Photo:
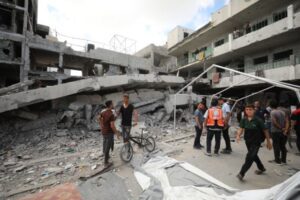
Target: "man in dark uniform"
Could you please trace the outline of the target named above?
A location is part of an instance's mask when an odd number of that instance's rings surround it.
[[[138,116],[137,112],[132,104],[129,103],[129,96],[128,94],[124,94],[123,97],[123,103],[118,113],[118,117],[120,114],[122,118],[121,124],[122,128],[122,134],[124,142],[125,143],[127,143],[128,142],[130,133],[132,126],[136,126],[138,121]],[[134,124],[132,124],[132,118],[134,115]]]
[[[260,102],[259,101],[255,101],[254,103],[255,111],[255,116],[259,118],[264,121],[265,121],[265,115],[267,111],[261,108]]]
[[[196,149],[200,149],[203,148],[203,147],[200,142],[201,140],[201,136],[203,128],[204,117],[204,113],[205,107],[204,102],[203,104],[202,102],[198,104],[197,108],[194,113],[195,124],[195,128],[196,134],[193,147]]]
[[[241,135],[244,133],[245,134],[244,138],[246,143],[246,145],[248,152],[246,156],[245,162],[242,167],[238,175],[237,176],[238,179],[243,180],[244,177],[246,172],[250,169],[250,168],[254,161],[259,169],[254,172],[257,174],[261,174],[266,170],[258,156],[258,152],[262,141],[263,141],[265,136],[267,143],[267,147],[269,150],[272,149],[272,145],[270,140],[270,136],[268,131],[265,127],[263,121],[259,118],[255,116],[255,110],[254,105],[250,104],[252,105],[247,105],[245,108],[246,117],[241,120],[240,124],[240,128],[237,133],[236,140],[239,143]],[[261,135],[263,131],[264,135]]]

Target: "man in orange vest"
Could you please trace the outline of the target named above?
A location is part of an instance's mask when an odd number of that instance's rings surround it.
[[[206,126],[207,132],[207,148],[206,155],[208,156],[212,156],[211,151],[211,143],[214,136],[215,136],[215,146],[214,153],[215,155],[219,155],[220,144],[221,140],[221,133],[224,127],[224,120],[223,116],[222,109],[218,107],[218,101],[215,99],[214,99],[211,104],[211,108],[208,109],[204,115],[205,120],[204,123],[205,128]]]

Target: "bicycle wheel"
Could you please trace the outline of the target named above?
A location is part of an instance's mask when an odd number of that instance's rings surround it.
[[[150,152],[154,151],[154,150],[156,146],[155,139],[152,137],[150,136],[146,138],[145,141],[145,147],[148,152]]]
[[[133,149],[130,143],[126,144],[124,144],[121,148],[120,153],[120,157],[122,161],[126,162],[130,162],[133,156]]]

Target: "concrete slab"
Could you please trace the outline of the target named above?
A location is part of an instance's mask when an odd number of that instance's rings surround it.
[[[48,87],[35,89],[17,93],[9,95],[0,96],[0,113],[7,111],[12,110],[29,105],[49,100],[57,99],[63,97],[78,93],[90,91],[96,91],[130,86],[134,85],[136,87],[142,85],[145,87],[154,87],[173,86],[177,86],[185,82],[182,77],[172,76],[157,76],[153,74],[148,74],[146,75],[120,75],[116,76],[96,77],[76,81]]]

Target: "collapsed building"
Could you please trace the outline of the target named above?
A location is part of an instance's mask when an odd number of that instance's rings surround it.
[[[121,104],[123,92],[129,93],[131,101],[138,111],[140,120],[151,126],[159,125],[159,122],[165,122],[164,127],[159,127],[160,132],[165,131],[161,135],[170,134],[168,122],[172,117],[174,92],[185,84],[185,78],[168,74],[177,64],[176,58],[168,54],[167,48],[150,45],[132,55],[103,48],[95,48],[95,44],[86,44],[85,51],[79,51],[72,48],[67,41],[61,42],[55,37],[50,34],[50,28],[37,23],[38,9],[38,0],[0,0],[0,128],[0,181],[0,190],[5,192],[5,197],[17,194],[14,188],[24,188],[46,183],[49,176],[54,181],[61,180],[57,176],[61,174],[62,170],[68,170],[72,174],[79,165],[84,165],[94,169],[94,164],[101,156],[98,151],[91,150],[86,157],[90,159],[88,163],[84,160],[85,164],[80,164],[75,160],[70,159],[64,160],[65,156],[59,156],[65,153],[82,152],[90,148],[98,149],[101,144],[98,119],[99,114],[104,107],[105,101],[112,99],[117,110]],[[190,107],[194,103],[201,101],[201,96],[189,92],[180,96],[176,104],[183,109],[177,109],[178,121],[184,120],[188,121]],[[27,172],[41,179],[28,178]],[[42,161],[38,160],[43,157],[48,159]],[[62,174],[62,180],[67,174]],[[58,166],[58,159],[62,160]],[[40,166],[39,162],[46,163]],[[18,182],[20,178],[25,180]]]
[[[24,127],[43,127],[45,123],[39,123],[38,119],[44,117],[44,111],[57,113],[56,120],[49,120],[57,123],[59,128],[70,128],[79,124],[83,125],[90,130],[99,130],[97,117],[107,100],[113,100],[116,107],[121,106],[122,95],[125,91],[130,94],[132,102],[141,115],[161,110],[160,121],[164,117],[170,120],[173,107],[174,91],[186,83],[182,77],[167,74],[178,64],[176,58],[169,55],[166,47],[159,47],[152,44],[132,55],[102,48],[95,48],[95,44],[86,44],[85,51],[78,51],[69,46],[67,41],[61,43],[56,37],[51,36],[49,27],[37,23],[38,0],[12,1],[0,1],[0,7],[3,11],[0,15],[1,24],[0,35],[0,63],[1,67],[0,102],[0,111],[2,119],[12,119],[19,118],[34,121],[35,125],[31,124]],[[186,107],[191,107],[192,104],[201,100],[200,96],[190,92],[180,98],[177,104]],[[6,129],[2,129],[2,133],[9,133]],[[183,111],[179,109],[179,115],[183,115]],[[75,71],[77,75],[73,75]]]
[[[1,12],[1,32],[0,30],[1,48],[0,60],[1,66],[1,104],[0,113],[43,102],[52,101],[51,103],[55,105],[54,100],[81,93],[103,91],[104,94],[134,89],[148,88],[157,89],[161,89],[169,91],[174,87],[178,87],[184,83],[184,78],[173,76],[166,76],[169,70],[176,65],[176,59],[168,55],[166,48],[150,45],[151,48],[142,50],[134,55],[130,55],[102,48],[97,48],[92,44],[88,44],[85,52],[74,50],[64,42],[60,42],[54,37],[49,35],[49,27],[43,25],[37,24],[37,9],[38,1],[1,1],[1,9],[5,12]],[[73,76],[71,71],[76,71],[81,76]]]

